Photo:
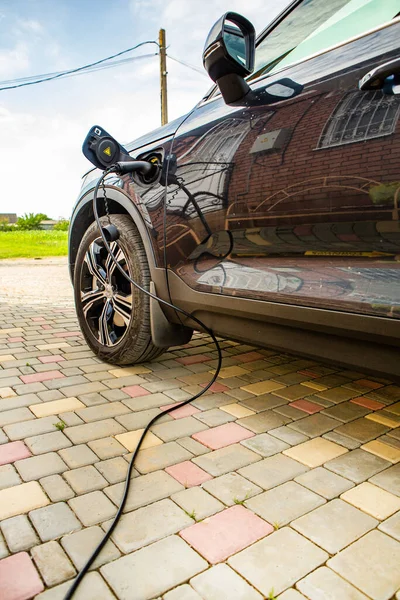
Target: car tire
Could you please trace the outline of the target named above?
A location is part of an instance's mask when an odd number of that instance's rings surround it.
[[[102,242],[97,224],[93,223],[87,230],[81,241],[75,262],[74,283],[74,292],[76,311],[80,327],[87,343],[94,353],[104,361],[114,364],[125,365],[149,361],[166,351],[166,348],[157,348],[152,341],[150,323],[150,307],[149,296],[134,288],[108,257],[108,253]],[[122,268],[140,285],[148,291],[150,283],[150,271],[142,239],[135,225],[129,217],[123,214],[110,216],[112,222],[119,230],[119,239],[111,244],[113,252]],[[100,220],[103,225],[108,225],[108,219],[104,216]]]

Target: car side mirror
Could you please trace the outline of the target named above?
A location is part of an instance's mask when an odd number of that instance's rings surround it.
[[[203,54],[203,64],[211,79],[216,82],[226,103],[231,104],[238,102],[251,90],[243,77],[252,73],[254,67],[255,45],[255,29],[251,22],[241,15],[234,12],[226,12],[212,27],[207,38]]]

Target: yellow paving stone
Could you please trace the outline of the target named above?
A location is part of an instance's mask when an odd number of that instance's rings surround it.
[[[344,500],[375,518],[382,520],[386,519],[400,509],[400,498],[368,482],[365,482],[343,493],[340,497]]]
[[[365,419],[366,418],[386,426],[391,428],[395,428],[399,426],[399,422],[389,418],[377,412],[378,413],[373,413],[366,415]]]
[[[394,464],[400,461],[400,449],[386,444],[377,440],[375,440],[361,446],[361,449],[365,450],[380,457],[393,463]]]
[[[0,336],[4,336],[7,335],[12,334],[23,331],[24,330],[20,327],[13,327],[15,328],[4,329],[0,329]]]
[[[150,373],[152,371],[151,370],[147,368],[140,365],[139,365],[131,367],[114,369],[113,369],[109,371],[110,374],[118,378],[133,375],[146,373]]]
[[[57,343],[52,343],[41,345],[36,345],[37,349],[42,350],[46,350],[62,348],[66,347],[70,348],[72,346],[66,342],[61,342]]]
[[[81,408],[85,408],[85,405],[79,400],[75,397],[70,397],[62,399],[48,402],[44,402],[39,404],[30,405],[29,408],[33,413],[37,417],[44,417],[52,415],[56,415],[60,414],[64,412],[73,411]]]
[[[400,415],[400,402],[398,402],[390,406],[388,406],[384,409],[388,412],[390,412],[397,415]]]
[[[314,468],[348,452],[347,449],[335,443],[320,437],[315,438],[283,451],[283,453],[291,458],[308,466]]]
[[[134,431],[116,435],[115,438],[119,442],[130,451],[134,451],[144,430],[145,429],[139,429]],[[163,444],[163,441],[156,436],[152,432],[148,432],[141,446],[141,450],[155,446]]]
[[[238,418],[242,418],[248,416],[254,415],[256,413],[255,412],[237,403],[235,403],[226,405],[220,407],[221,410]]]
[[[15,396],[17,395],[12,389],[11,387],[2,387],[4,388],[0,388],[0,398],[3,399]]]
[[[218,377],[223,379],[231,377],[235,377],[243,375],[249,373],[249,370],[241,367],[239,366],[228,366],[230,367],[225,367],[221,369],[218,375]],[[216,370],[211,370],[210,373],[214,374]]]
[[[16,360],[16,358],[12,355],[0,355],[0,363],[12,361]]]
[[[314,389],[318,391],[323,391],[328,389],[327,387],[315,381],[309,381],[305,382],[302,382],[299,384],[313,389]]]
[[[286,387],[285,385],[269,380],[260,382],[246,385],[240,388],[257,396],[266,393]]]
[[[33,481],[7,488],[0,491],[0,521],[7,518],[26,513],[32,510],[46,506],[50,503],[38,482]]]

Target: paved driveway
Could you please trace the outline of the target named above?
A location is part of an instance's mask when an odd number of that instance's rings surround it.
[[[213,391],[155,424],[139,456],[124,517],[76,595],[76,600],[141,600],[159,598],[166,600],[256,600],[261,598],[355,600],[400,598],[400,387],[382,379],[224,340],[224,367]],[[53,296],[53,304],[39,303],[54,283],[21,302],[18,293],[0,308],[0,596],[2,600],[62,600],[74,576],[97,543],[117,509],[130,455],[146,422],[162,408],[187,398],[208,381],[216,364],[216,353],[208,337],[196,334],[188,346],[166,353],[153,362],[127,368],[117,368],[99,361],[85,345],[77,326],[69,292]],[[62,263],[58,269],[65,285],[69,281]],[[15,281],[7,286],[18,289]]]

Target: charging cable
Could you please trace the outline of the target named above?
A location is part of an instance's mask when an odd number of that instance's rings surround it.
[[[186,400],[168,409],[162,411],[150,420],[144,430],[134,451],[128,466],[124,489],[121,501],[116,514],[109,528],[98,545],[82,568],[65,596],[64,600],[71,600],[79,585],[97,557],[109,539],[123,513],[130,487],[132,471],[139,451],[146,434],[155,423],[163,416],[195,400],[204,394],[213,384],[216,380],[220,371],[222,363],[222,352],[218,341],[213,331],[198,318],[169,302],[160,298],[134,281],[118,262],[112,251],[99,218],[97,206],[98,191],[106,176],[112,173],[122,174],[140,170],[147,173],[153,166],[147,161],[118,162],[106,170],[105,170],[95,186],[93,200],[93,213],[104,245],[114,264],[125,278],[138,290],[164,305],[192,320],[211,337],[218,354],[218,363],[214,374],[209,383],[198,393]]]

